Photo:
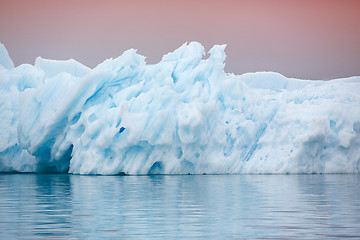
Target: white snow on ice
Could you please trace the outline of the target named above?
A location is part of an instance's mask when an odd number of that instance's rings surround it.
[[[74,60],[60,61],[37,58],[34,65],[26,64],[15,67],[4,45],[0,44],[0,172],[39,172],[53,171],[80,174],[178,174],[291,173],[358,173],[360,169],[360,77],[323,81],[302,80],[287,78],[278,73],[269,72],[249,73],[241,75],[224,73],[225,45],[215,45],[209,52],[210,56],[206,59],[203,46],[196,42],[191,42],[166,55],[156,64],[146,64],[145,59],[132,48],[115,59],[109,59],[91,69]]]

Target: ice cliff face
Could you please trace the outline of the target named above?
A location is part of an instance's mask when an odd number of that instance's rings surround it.
[[[39,172],[50,171],[83,174],[173,174],[280,173],[358,173],[360,167],[360,77],[327,81],[310,81],[290,79],[276,73],[251,73],[238,76],[224,73],[225,46],[215,46],[209,51],[210,55],[206,60],[203,46],[193,41],[164,56],[159,63],[152,65],[145,64],[145,58],[132,49],[115,59],[109,59],[91,69],[73,60],[57,61],[38,58],[34,65],[23,64],[15,68],[4,46],[0,44],[0,171]]]

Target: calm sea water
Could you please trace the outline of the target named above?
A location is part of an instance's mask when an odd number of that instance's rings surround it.
[[[211,175],[143,176],[91,176],[44,174],[0,174],[0,239],[96,239],[100,238],[125,239],[186,239],[199,238],[222,239],[263,238],[289,239],[360,238],[360,175]]]

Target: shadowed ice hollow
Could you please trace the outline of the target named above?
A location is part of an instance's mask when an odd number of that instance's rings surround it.
[[[60,61],[37,58],[34,65],[25,64],[15,67],[4,46],[0,43],[0,172],[66,172],[78,174],[168,174],[307,173],[359,173],[360,166],[360,77],[323,81],[299,80],[285,77],[280,74],[271,72],[248,73],[241,75],[224,73],[225,45],[215,45],[209,52],[209,57],[205,59],[204,47],[196,42],[191,42],[166,55],[156,64],[146,64],[145,57],[140,55],[133,49],[124,52],[120,57],[107,60],[91,69],[74,60]]]

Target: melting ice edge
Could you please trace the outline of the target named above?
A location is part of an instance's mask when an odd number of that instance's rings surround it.
[[[241,75],[224,73],[225,45],[215,45],[209,52],[209,56],[206,60],[204,48],[200,43],[191,42],[166,55],[156,64],[146,64],[145,58],[132,49],[124,52],[120,57],[107,60],[91,69],[74,60],[60,61],[37,58],[35,65],[25,64],[15,67],[4,45],[0,45],[0,172],[67,172],[77,174],[167,174],[307,173],[358,173],[360,169],[360,77],[322,81],[299,80],[285,77],[280,74],[271,72],[248,73]]]

